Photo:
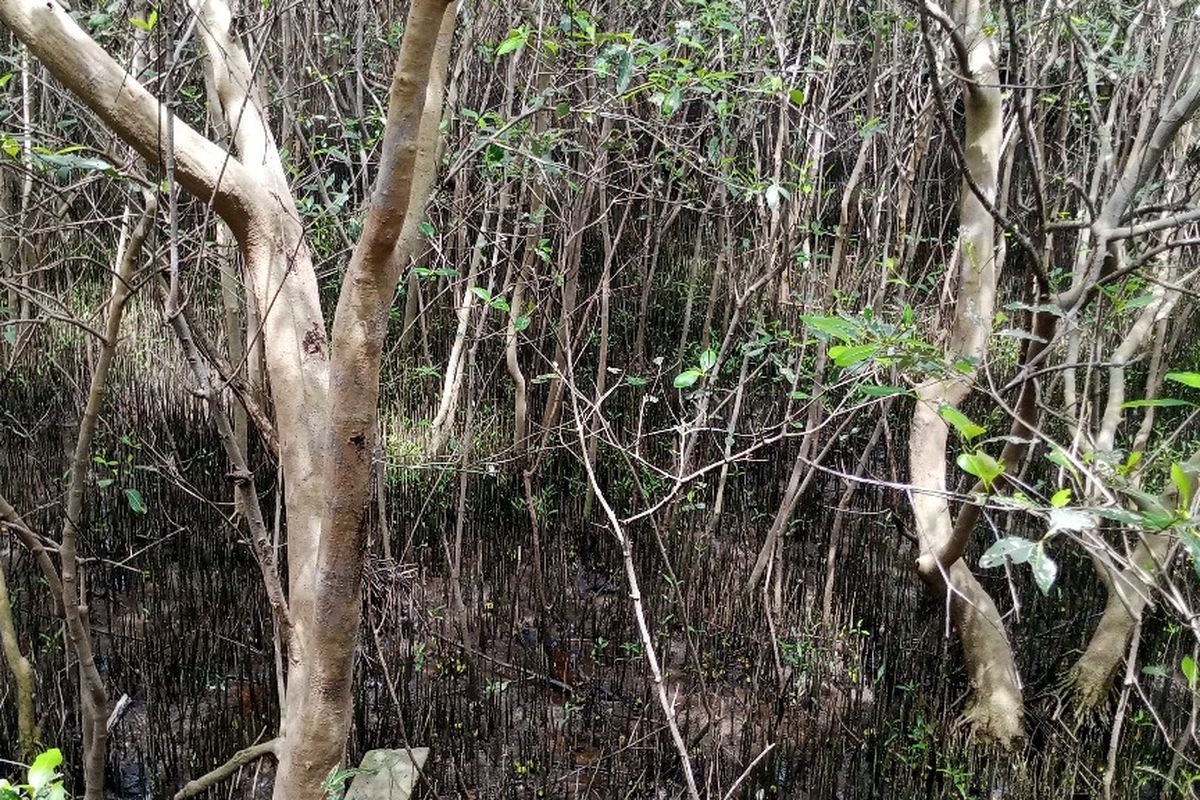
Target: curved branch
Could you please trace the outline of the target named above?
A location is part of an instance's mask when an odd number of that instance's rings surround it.
[[[231,776],[241,767],[267,755],[278,755],[280,739],[276,738],[265,742],[250,746],[234,754],[228,761],[200,777],[190,781],[173,796],[174,800],[180,800],[198,795],[207,789]]]
[[[949,16],[937,3],[929,0],[917,4],[917,10],[923,16],[934,20],[947,33],[956,58],[959,63],[959,70],[964,79],[969,91],[976,88],[976,80],[971,67],[969,50],[958,25]]]
[[[58,614],[62,614],[62,584],[57,569],[37,534],[25,522],[17,511],[0,494],[0,524],[0,528],[7,527],[12,529],[25,548],[31,552],[50,588]]]
[[[0,20],[48,69],[122,139],[151,163],[161,163],[166,155],[163,133],[168,123],[168,109],[78,26],[66,10],[55,1],[0,0]],[[246,224],[255,208],[258,193],[241,163],[178,118],[173,121],[174,139],[173,158],[176,177],[189,192],[212,205],[239,235],[246,232]]]

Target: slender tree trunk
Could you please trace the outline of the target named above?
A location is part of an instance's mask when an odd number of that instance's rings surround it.
[[[470,257],[470,264],[456,312],[457,322],[444,377],[442,390],[437,410],[430,424],[430,432],[426,452],[430,458],[440,455],[452,431],[458,407],[458,398],[465,378],[471,314],[477,298],[474,290],[487,241],[487,233],[491,220],[491,212],[485,212]]]
[[[103,679],[96,667],[87,604],[79,574],[78,550],[81,538],[84,495],[93,452],[92,447],[110,369],[116,353],[121,322],[126,302],[130,296],[133,274],[156,210],[154,198],[147,194],[147,207],[138,221],[119,260],[112,283],[103,342],[91,377],[88,396],[71,457],[65,514],[59,551],[63,592],[63,605],[69,638],[77,658],[82,704],[85,800],[103,800],[107,735],[108,699]]]
[[[0,646],[13,679],[17,712],[17,729],[18,759],[27,760],[33,758],[39,737],[39,732],[34,712],[34,676],[31,664],[21,651],[11,606],[3,559],[0,557]]]
[[[997,42],[985,29],[989,11],[987,0],[966,0],[957,19],[950,21],[938,7],[927,2],[923,13],[956,30],[956,53],[963,76],[966,116],[964,177],[960,187],[959,282],[946,352],[946,377],[936,377],[919,387],[909,437],[911,500],[921,553],[917,571],[937,597],[946,601],[961,639],[972,693],[964,716],[976,734],[1007,746],[1023,735],[1023,692],[1012,652],[998,609],[960,557],[970,529],[954,529],[946,494],[948,427],[941,415],[942,407],[958,405],[971,391],[967,379],[952,365],[964,358],[977,365],[986,359],[996,292],[995,220],[969,185],[972,180],[989,202],[995,202],[1002,137],[1002,104],[997,65]]]

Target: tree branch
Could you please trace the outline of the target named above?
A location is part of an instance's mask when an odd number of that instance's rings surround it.
[[[280,739],[276,738],[268,741],[250,746],[234,754],[228,761],[200,777],[190,781],[174,795],[174,800],[182,800],[199,794],[216,784],[230,777],[241,767],[267,755],[278,755]]]

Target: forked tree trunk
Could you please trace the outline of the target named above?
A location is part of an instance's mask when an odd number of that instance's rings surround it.
[[[910,429],[909,456],[912,505],[921,554],[917,565],[919,574],[936,595],[947,602],[962,643],[971,692],[965,717],[976,734],[1007,746],[1023,734],[1023,695],[1014,659],[998,609],[961,557],[971,531],[967,525],[958,530],[952,523],[946,492],[948,425],[941,415],[941,407],[957,405],[970,394],[969,376],[958,371],[956,362],[966,359],[978,366],[987,356],[996,289],[995,221],[964,175],[960,191],[959,284],[946,350],[945,376],[935,378],[920,387]],[[995,38],[984,31],[989,12],[987,0],[968,0],[959,10],[958,19],[950,20],[933,3],[926,3],[925,13],[955,31],[958,66],[963,72],[966,118],[963,168],[988,202],[995,202],[1002,138],[1002,113]]]
[[[421,121],[432,64],[443,25],[452,30],[455,7],[446,0],[415,0],[410,10],[393,77],[380,166],[362,235],[346,272],[333,324],[329,396],[330,407],[324,475],[324,504],[313,584],[302,588],[312,595],[312,616],[306,621],[311,627],[302,656],[306,668],[303,682],[290,682],[279,772],[274,791],[275,800],[309,800],[321,797],[323,779],[341,760],[351,721],[353,662],[361,610],[361,581],[378,410],[382,346],[401,265],[393,256],[408,216],[423,209],[424,197],[413,203],[414,177],[417,173]],[[436,150],[426,143],[422,150],[429,158]]]
[[[423,206],[421,169],[435,148],[421,144],[421,120],[435,50],[447,46],[455,15],[447,0],[414,0],[392,82],[380,168],[363,232],[346,274],[329,344],[319,303],[316,277],[294,202],[245,52],[231,33],[232,15],[222,0],[195,0],[190,7],[203,18],[197,28],[208,51],[213,83],[237,150],[237,159],[178,119],[173,121],[173,170],[182,186],[215,209],[235,234],[245,261],[252,295],[261,314],[267,375],[273,391],[288,524],[288,610],[293,629],[279,768],[274,795],[277,800],[320,800],[323,779],[340,762],[350,720],[350,681],[360,610],[359,595],[376,422],[382,340],[401,265],[395,253],[411,209]],[[69,13],[53,1],[0,0],[0,21],[116,133],[152,163],[163,163],[165,143],[158,134],[168,124],[165,107],[81,30]],[[63,591],[71,636],[78,649],[86,647],[86,625],[78,613],[73,539],[79,516],[70,497],[63,546]],[[84,732],[93,740],[104,736],[103,685],[85,648],[79,654],[89,689],[84,699],[92,717]],[[86,766],[89,799],[100,798],[103,758]],[[84,423],[95,426],[94,411]]]
[[[1105,610],[1083,653],[1068,672],[1066,683],[1071,692],[1076,723],[1097,714],[1108,701],[1109,692],[1133,634],[1151,600],[1157,579],[1156,572],[1170,551],[1171,537],[1145,532],[1127,562],[1120,569],[1097,558],[1093,559],[1107,593]],[[1121,176],[1093,226],[1099,247],[1088,266],[1090,272],[1098,272],[1113,241],[1109,235],[1168,153],[1172,156],[1163,185],[1176,186],[1181,165],[1192,144],[1194,129],[1193,117],[1200,108],[1200,60],[1193,55],[1191,63],[1182,63],[1177,81],[1182,89],[1170,104],[1162,102],[1157,119],[1151,120],[1149,107],[1139,127],[1149,135],[1139,135],[1138,144],[1127,158]],[[1159,329],[1146,392],[1153,397],[1162,372],[1160,344],[1165,323],[1179,298],[1179,292],[1162,288],[1179,279],[1171,270],[1172,257],[1165,254],[1163,270],[1155,287],[1156,300],[1143,309],[1110,358],[1108,393],[1094,448],[1102,454],[1115,450],[1117,431],[1125,416],[1126,379],[1125,366]],[[1140,450],[1148,439],[1153,411],[1150,407],[1131,449]],[[1161,84],[1165,65],[1166,43],[1155,69],[1156,84]],[[1175,501],[1173,486],[1159,500],[1168,509]],[[1167,197],[1175,202],[1186,198],[1177,189]],[[1200,465],[1200,452],[1188,462],[1192,470]],[[1075,404],[1073,396],[1067,404],[1069,413]],[[1167,40],[1173,24],[1169,22]]]
[[[1100,620],[1085,649],[1067,674],[1066,683],[1072,693],[1075,719],[1078,723],[1098,713],[1108,701],[1109,692],[1121,663],[1127,652],[1131,636],[1151,603],[1159,572],[1166,565],[1175,537],[1167,534],[1143,533],[1124,566],[1111,565],[1096,559],[1107,593],[1106,604]],[[1173,509],[1178,502],[1177,488],[1171,483],[1158,499],[1163,509]],[[1196,470],[1200,468],[1200,450],[1185,463],[1185,472],[1190,475],[1193,496],[1196,488]]]
[[[1153,576],[1169,550],[1171,537],[1159,534],[1147,534],[1132,553],[1129,565],[1119,571],[1113,570],[1108,576],[1106,604],[1100,620],[1084,651],[1068,672],[1067,683],[1073,694],[1075,720],[1081,721],[1099,712],[1106,703],[1117,672],[1127,652],[1130,638],[1150,602],[1154,584]]]

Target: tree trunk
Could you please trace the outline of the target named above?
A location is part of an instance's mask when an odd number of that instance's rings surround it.
[[[359,614],[359,584],[365,538],[382,339],[401,264],[395,252],[412,207],[423,205],[419,163],[425,164],[435,149],[420,143],[421,121],[434,51],[447,46],[455,17],[446,0],[416,0],[411,9],[393,80],[380,169],[364,229],[346,276],[334,323],[332,363],[319,302],[316,277],[293,199],[244,50],[231,33],[232,15],[222,0],[196,0],[191,7],[203,20],[197,27],[208,53],[211,78],[238,153],[237,159],[178,119],[170,122],[165,107],[80,29],[68,12],[56,3],[0,0],[0,21],[118,135],[152,163],[162,163],[168,145],[176,179],[192,194],[213,206],[232,231],[242,251],[253,300],[261,315],[266,367],[273,392],[288,523],[288,602],[293,631],[276,798],[307,800],[323,797],[322,780],[340,761],[350,719],[350,679]],[[68,492],[68,511],[61,551],[63,593],[71,638],[78,653],[85,684],[85,734],[92,744],[86,765],[87,800],[99,800],[103,775],[102,740],[105,736],[104,687],[91,656],[76,573],[75,540],[82,490]],[[90,454],[84,446],[94,428],[101,382],[95,381],[76,448],[74,474],[82,474]],[[169,124],[174,135],[170,146],[159,135]],[[107,370],[106,347],[97,366],[97,376]]]
[[[13,678],[17,710],[17,740],[19,749],[16,756],[22,760],[31,760],[34,754],[39,735],[35,717],[33,700],[34,676],[30,661],[21,653],[10,602],[4,564],[0,559],[0,647]]]
[[[311,627],[303,641],[304,668],[298,680],[289,680],[288,702],[274,800],[309,800],[322,797],[322,780],[340,763],[352,716],[351,678],[361,607],[361,582],[377,418],[382,344],[401,265],[393,255],[407,218],[424,204],[413,197],[419,150],[431,157],[436,148],[419,141],[430,71],[443,23],[452,30],[455,7],[444,0],[415,0],[410,10],[392,82],[380,167],[363,232],[347,270],[334,319],[329,385],[329,416],[320,537],[312,583],[300,588],[312,597],[310,616],[301,623]]]
[[[1002,116],[996,41],[984,29],[988,15],[987,0],[967,0],[957,20],[949,20],[934,4],[926,3],[924,13],[957,32],[956,49],[964,84],[966,120],[958,250],[959,280],[954,316],[950,323],[943,376],[936,376],[920,387],[910,429],[909,448],[911,500],[921,554],[917,564],[918,573],[935,594],[946,601],[962,641],[971,693],[964,717],[978,736],[1009,746],[1024,733],[1022,691],[1013,655],[997,608],[960,556],[974,526],[954,528],[946,495],[948,427],[940,412],[943,407],[960,404],[970,393],[969,378],[957,368],[964,358],[975,367],[986,359],[996,291],[995,222],[988,207],[975,195],[975,187],[992,204],[996,197],[1002,134]]]

